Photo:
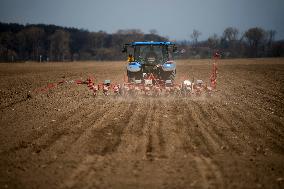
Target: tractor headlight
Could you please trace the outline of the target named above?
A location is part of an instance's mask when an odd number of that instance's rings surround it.
[[[141,64],[138,62],[132,62],[127,65],[127,70],[131,72],[139,72],[141,69]]]
[[[176,68],[176,66],[174,62],[167,62],[163,64],[162,67],[163,71],[174,71]]]

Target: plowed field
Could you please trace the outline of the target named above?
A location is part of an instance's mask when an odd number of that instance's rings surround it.
[[[217,91],[210,97],[202,96],[192,96],[187,98],[161,97],[116,98],[99,96],[95,98],[86,85],[78,85],[70,81],[77,79],[85,79],[93,73],[98,80],[109,79],[122,82],[125,64],[120,62],[49,63],[45,64],[28,63],[16,64],[0,64],[0,188],[48,188],[119,188],[124,189],[135,188],[225,188],[267,188],[276,189],[284,188],[284,59],[239,59],[235,60],[221,60],[218,65]],[[188,76],[207,81],[210,74],[210,60],[187,60],[178,62],[177,69],[178,77]],[[32,93],[31,98],[27,97],[28,92],[53,82],[57,82],[62,80],[69,81],[51,89],[46,92]]]

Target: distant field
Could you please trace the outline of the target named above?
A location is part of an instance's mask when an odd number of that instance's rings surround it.
[[[119,82],[123,81],[125,70],[125,62],[96,62],[0,64],[0,188],[159,188],[266,188],[277,189],[284,188],[284,59],[245,59],[221,60],[218,64],[217,92],[211,97],[166,98],[140,97],[136,99],[95,97],[86,86],[73,83],[65,83],[46,92],[34,93],[36,89],[61,80],[71,81],[78,79],[84,79],[93,74],[99,82],[108,79]],[[208,81],[211,70],[211,60],[183,60],[177,62],[177,81],[185,77]],[[29,90],[32,94],[31,98],[27,98]]]

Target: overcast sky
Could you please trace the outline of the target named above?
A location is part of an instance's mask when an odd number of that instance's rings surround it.
[[[284,0],[0,0],[0,21],[27,24],[27,23],[34,24],[40,23],[81,28],[91,31],[97,31],[102,30],[109,33],[113,33],[120,29],[140,29],[144,32],[148,32],[152,29],[156,29],[160,35],[167,36],[173,40],[180,40],[185,39],[190,40],[190,35],[194,28],[202,32],[201,39],[207,39],[209,35],[216,34],[221,35],[223,31],[226,27],[231,26],[238,28],[242,33],[249,28],[257,26],[269,30],[277,30],[276,39],[284,39]]]

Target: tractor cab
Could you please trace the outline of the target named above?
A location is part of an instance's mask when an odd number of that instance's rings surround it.
[[[149,75],[151,74],[155,76],[155,78],[162,80],[174,80],[175,75],[176,71],[176,66],[173,60],[173,55],[177,50],[175,44],[171,42],[134,42],[129,44],[125,44],[122,51],[128,53],[128,57],[127,74],[129,82],[135,82],[135,80],[143,80],[145,75]]]

